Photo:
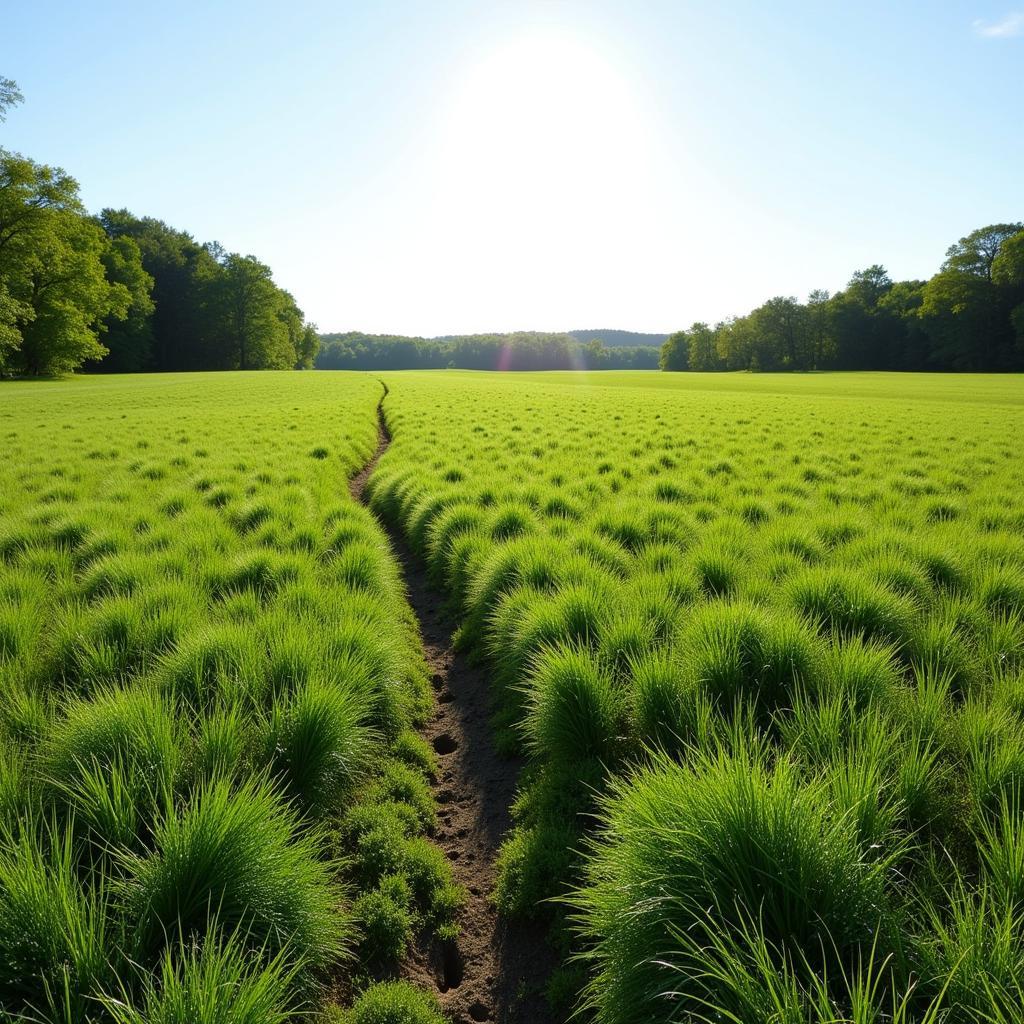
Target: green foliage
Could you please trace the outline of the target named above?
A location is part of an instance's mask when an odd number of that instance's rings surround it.
[[[997,377],[621,375],[499,378],[456,372],[395,378],[383,406],[394,441],[371,476],[372,503],[426,562],[460,621],[460,641],[482,660],[500,721],[523,735],[529,756],[493,895],[503,912],[536,917],[556,930],[568,897],[576,924],[592,1008],[601,1020],[905,1021],[1012,1019],[1020,997],[1021,792],[1024,785],[1024,561],[1018,436],[1024,431],[1018,382]],[[290,971],[282,1011],[311,1012],[343,949],[357,951],[354,982],[386,972],[421,929],[450,939],[462,895],[440,850],[427,839],[436,814],[427,777],[435,759],[410,730],[428,713],[430,688],[397,571],[373,516],[347,499],[347,481],[375,450],[380,385],[364,376],[278,374],[14,384],[0,414],[6,446],[0,473],[0,871],[12,894],[2,952],[55,984],[15,990],[2,1011],[77,1022],[112,998],[145,1015],[164,989],[200,990],[216,972],[250,987],[231,967],[200,967],[236,944],[255,976],[278,959]],[[851,284],[850,303],[883,303],[896,290],[875,267]]]
[[[49,375],[71,372],[87,361],[99,362],[101,369],[118,372],[179,369],[250,369],[311,367],[320,341],[290,295],[272,282],[270,269],[253,257],[226,253],[217,245],[199,246],[187,235],[151,218],[139,219],[124,211],[105,210],[98,218],[87,217],[79,199],[77,182],[63,171],[0,149],[0,374]],[[22,99],[14,82],[0,78],[0,121],[6,108]]]
[[[359,861],[359,815],[397,824],[399,874],[379,879],[377,914],[360,906],[377,937],[375,969],[389,970],[414,933],[453,934],[460,896],[445,858],[422,835],[435,815],[428,783],[432,754],[410,730],[427,711],[430,691],[414,625],[378,524],[348,497],[346,481],[374,450],[379,383],[367,378],[227,375],[71,380],[54,385],[13,384],[1,411],[7,456],[0,470],[0,1017],[88,1024],[109,1021],[282,1021],[319,1010],[325,982],[351,953],[367,954],[353,906],[365,868]],[[340,571],[349,548],[374,554],[369,578]],[[306,458],[315,447],[331,453],[324,461]]]
[[[268,758],[286,793],[303,807],[320,816],[333,813],[368,770],[372,746],[372,736],[363,723],[366,713],[360,695],[339,685],[308,682],[273,707],[265,741],[269,752]]]
[[[254,960],[241,943],[229,937],[221,943],[210,940],[186,945],[184,949],[167,949],[160,959],[157,976],[149,974],[144,977],[139,995],[135,998],[126,992],[124,998],[103,998],[104,1005],[115,1024],[282,1024],[293,1019],[293,1000],[289,990],[294,977],[294,968],[289,966],[282,953],[265,964]]]
[[[360,958],[366,962],[397,961],[402,957],[413,937],[414,919],[411,909],[412,894],[407,880],[403,874],[382,877],[378,887],[359,896],[354,903],[354,914],[362,930],[362,938],[360,946]]]
[[[18,837],[5,830],[0,837],[0,962],[0,1005],[9,1012],[54,1014],[56,1019],[85,1022],[91,997],[102,987],[111,983],[118,968],[120,935],[105,900],[103,889],[89,891],[76,872],[74,837],[52,825],[33,825],[29,819]]]
[[[0,371],[34,374],[60,374],[78,367],[83,361],[100,359],[106,352],[98,337],[105,317],[125,318],[132,299],[126,286],[107,280],[103,259],[109,244],[100,228],[83,216],[76,182],[62,170],[40,165],[19,155],[0,150]]]
[[[611,739],[616,735],[617,700],[611,680],[587,651],[577,648],[563,647],[542,651],[532,675],[527,698],[528,706],[523,728],[531,747],[549,759],[564,763],[583,758],[607,756],[612,753]]]
[[[341,1013],[337,1020],[339,1024],[447,1024],[434,997],[406,982],[381,982],[370,987],[358,997],[349,1011]]]
[[[521,737],[529,759],[499,858],[495,897],[500,911],[558,926],[558,908],[570,900],[579,934],[565,946],[582,956],[573,967],[588,978],[585,1005],[601,1022],[703,1020],[823,1022],[1011,1019],[1018,946],[1009,940],[1021,875],[1017,793],[1024,784],[1022,567],[1019,433],[1024,427],[1017,382],[993,377],[606,375],[599,384],[567,375],[521,375],[513,389],[493,376],[405,374],[391,382],[385,408],[394,442],[373,473],[372,503],[427,561],[460,617],[460,642],[488,663],[498,722]],[[917,310],[921,304],[876,267],[857,275],[839,309],[851,332],[863,308]],[[830,352],[825,298],[818,296],[804,326],[821,352]],[[783,339],[793,308],[778,302],[763,314]],[[968,952],[962,994],[957,996],[958,960]]]
[[[849,953],[887,927],[886,859],[868,858],[848,817],[834,811],[823,788],[803,780],[782,760],[769,770],[756,751],[730,756],[698,756],[690,768],[658,761],[653,768],[615,787],[587,873],[588,885],[574,896],[583,932],[597,938],[589,998],[599,1020],[631,1021],[670,1020],[674,1013],[663,997],[671,991],[686,1005],[700,1006],[704,940],[741,934],[752,919],[765,939],[791,959],[806,957],[815,969],[839,968]],[[676,949],[678,941],[689,939],[690,949]]]
[[[323,838],[315,831],[298,832],[294,816],[265,783],[247,783],[237,789],[221,782],[201,786],[188,804],[179,809],[169,809],[155,822],[152,852],[125,858],[124,898],[137,925],[140,948],[146,955],[161,947],[168,935],[205,935],[214,923],[218,932],[243,934],[256,948],[275,953],[286,945],[291,956],[304,965],[319,967],[335,960],[352,938],[348,925],[338,912],[339,898],[323,856]]]
[[[4,77],[0,76],[0,123],[6,120],[6,114],[11,107],[23,102],[24,98],[15,81]]]
[[[143,267],[141,250],[134,239],[123,236],[111,239],[101,257],[108,281],[126,288],[130,301],[122,318],[108,317],[104,324],[103,342],[108,351],[101,364],[103,369],[110,372],[138,372],[149,368],[153,357],[153,317],[156,307],[151,295],[155,280]]]
[[[720,370],[800,371],[828,369],[957,370],[1015,371],[1024,368],[1020,326],[1024,321],[1024,225],[1014,223],[990,225],[976,230],[950,247],[941,269],[930,280],[893,282],[883,267],[877,264],[853,274],[846,289],[831,296],[820,290],[811,292],[805,305],[793,297],[773,297],[747,315],[710,326],[701,322],[669,336],[661,348],[660,369],[705,371]]]
[[[658,336],[650,336],[651,345],[627,344],[607,347],[600,337],[584,339],[572,334],[531,332],[427,338],[368,334],[350,332],[343,334],[325,334],[320,339],[322,346],[316,359],[316,367],[323,369],[387,370],[401,369],[458,368],[510,371],[573,369],[579,370],[630,369],[654,369],[658,364]],[[608,340],[618,340],[615,336],[630,332],[595,332],[608,335]],[[592,332],[577,332],[589,336]]]

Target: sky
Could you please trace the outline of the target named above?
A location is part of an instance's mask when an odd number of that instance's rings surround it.
[[[0,36],[0,75],[16,79],[26,99],[0,127],[0,145],[72,172],[88,208],[124,207],[264,261],[321,330],[435,335],[489,331],[609,328],[661,332],[745,313],[769,297],[841,289],[855,270],[880,261],[897,278],[928,278],[956,239],[983,224],[1024,219],[1024,2],[688,2],[684,0],[409,0],[245,2],[58,2],[9,5]]]

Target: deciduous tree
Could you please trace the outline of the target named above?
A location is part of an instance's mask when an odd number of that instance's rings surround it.
[[[76,182],[62,170],[41,165],[19,155],[0,151],[0,316],[4,367],[9,371],[33,374],[61,373],[79,367],[84,361],[100,359],[107,351],[99,340],[107,318],[126,316],[131,297],[126,286],[108,281],[102,259],[109,243],[101,228],[83,215]]]

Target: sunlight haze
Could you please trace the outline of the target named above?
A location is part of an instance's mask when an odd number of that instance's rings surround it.
[[[1020,109],[1024,47],[1019,9],[971,4],[869,4],[826,12],[813,3],[704,5],[671,3],[373,4],[184,4],[172,10],[106,2],[85,8],[68,4],[59,20],[26,5],[11,13],[0,51],[3,72],[17,80],[27,99],[0,128],[0,144],[71,170],[90,209],[124,206],[266,261],[320,329],[435,335],[482,331],[612,328],[659,332],[743,312],[772,295],[842,288],[854,270],[882,261],[896,278],[928,277],[952,242],[978,224],[1019,213],[1024,159]]]

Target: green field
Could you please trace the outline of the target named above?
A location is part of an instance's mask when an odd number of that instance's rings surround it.
[[[552,944],[551,1018],[633,1022],[1014,1022],[1024,1002],[1024,388],[1016,376],[833,374],[483,373],[385,372],[383,412],[392,440],[369,479],[367,512],[346,487],[376,449],[380,380],[360,373],[217,373],[3,384],[0,394],[0,988],[0,1010],[46,1021],[277,1021],[301,1011],[332,1014],[401,960],[418,935],[455,939],[463,892],[435,844],[434,754],[414,730],[430,716],[431,692],[389,527],[402,536],[459,622],[456,645],[487,668],[499,744],[527,759],[493,894],[501,916],[537,922]],[[429,999],[387,986],[371,988],[349,1015],[360,1024],[436,1021]]]
[[[424,838],[436,811],[426,779],[434,756],[411,727],[429,711],[429,692],[415,628],[381,529],[349,495],[346,482],[375,449],[378,383],[365,377],[214,374],[81,380],[4,388],[0,414],[5,453],[0,478],[0,1008],[44,1021],[275,1021],[320,999],[344,962],[346,987],[401,953],[415,928],[452,932],[460,896],[440,852]]]

